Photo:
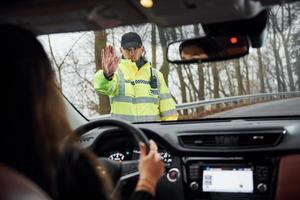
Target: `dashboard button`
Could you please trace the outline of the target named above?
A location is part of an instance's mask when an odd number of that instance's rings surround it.
[[[190,186],[191,190],[195,190],[194,191],[198,189],[199,188],[199,184],[197,182],[193,181],[194,182],[191,182],[189,186]]]
[[[257,190],[262,193],[267,191],[267,185],[263,183],[259,183],[257,186]]]
[[[180,173],[178,169],[177,168],[173,168],[169,170],[167,174],[167,179],[171,182],[176,182],[180,176]]]

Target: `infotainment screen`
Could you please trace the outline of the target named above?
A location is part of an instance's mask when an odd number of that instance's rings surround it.
[[[247,168],[236,167],[204,167],[203,171],[202,190],[205,192],[221,192],[244,193],[252,193],[254,188],[253,183],[253,171],[251,167]]]

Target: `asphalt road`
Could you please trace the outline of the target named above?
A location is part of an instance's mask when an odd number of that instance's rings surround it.
[[[255,104],[247,106],[241,107],[226,111],[206,116],[205,118],[210,118],[214,117],[218,118],[235,117],[240,117],[269,116],[279,116],[296,115],[300,115],[300,97],[296,97],[298,98],[294,98],[281,100],[274,101]]]

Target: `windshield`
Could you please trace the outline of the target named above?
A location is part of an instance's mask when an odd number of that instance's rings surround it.
[[[141,56],[154,68],[160,71],[163,79],[176,106],[176,110],[179,115],[177,120],[207,118],[274,116],[289,116],[300,115],[300,66],[300,9],[299,2],[273,7],[269,16],[266,38],[262,48],[250,48],[249,54],[241,58],[226,61],[212,62],[200,64],[190,64],[180,65],[168,63],[166,59],[166,52],[167,44],[175,40],[204,36],[201,24],[197,24],[168,28],[162,28],[150,23],[131,26],[124,26],[98,31],[43,35],[38,38],[43,44],[56,71],[58,83],[63,93],[83,115],[90,119],[111,116],[113,110],[111,106],[113,99],[111,95],[103,95],[96,91],[94,80],[96,72],[102,68],[101,49],[111,44],[115,49],[116,55],[120,60],[124,59],[121,49],[121,38],[124,33],[135,32],[140,36],[144,49]],[[136,85],[140,84],[133,78],[128,81],[133,85],[131,89],[126,86],[126,90],[142,90]],[[133,109],[129,106],[121,106],[124,113],[128,109]],[[157,76],[158,84],[162,84],[161,77]],[[143,83],[152,83],[145,78]],[[120,93],[121,89],[117,88],[115,93]],[[148,103],[142,106],[147,107]],[[125,50],[130,53],[130,49]]]

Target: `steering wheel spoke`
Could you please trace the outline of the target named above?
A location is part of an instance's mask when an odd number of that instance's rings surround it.
[[[138,172],[138,160],[134,160],[130,161],[123,161],[121,164],[121,176],[125,176],[132,173]]]

